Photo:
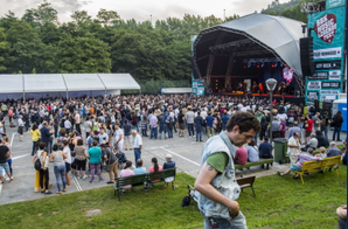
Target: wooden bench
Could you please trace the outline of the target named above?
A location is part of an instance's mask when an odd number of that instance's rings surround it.
[[[123,186],[132,185],[132,187],[140,186],[144,186],[147,187],[149,183],[150,184],[156,183],[159,182],[165,182],[165,178],[173,177],[172,186],[174,190],[174,184],[176,173],[176,167],[174,168],[167,169],[154,173],[146,173],[137,175],[122,177],[116,178],[113,186],[114,188],[114,195],[118,194],[118,199],[120,202],[120,190],[121,190]]]
[[[256,197],[255,190],[254,192],[253,184],[256,178],[256,176],[254,175],[251,176],[248,176],[236,179],[236,180],[240,187],[242,191],[242,193],[245,188],[251,188],[253,193],[253,195],[247,193],[245,193],[254,197]]]
[[[332,169],[332,168],[336,170],[337,175],[339,175],[338,170],[340,164],[341,156],[334,156],[336,157],[331,157],[323,159],[319,161],[307,161],[302,164],[302,168],[301,171],[292,170],[292,172],[300,175],[302,184],[304,184],[303,175],[305,173],[318,172]]]
[[[247,162],[247,163],[243,165],[237,164],[235,164],[235,169],[249,168],[250,167],[260,165],[268,164],[273,163],[274,160],[271,158],[269,159],[260,159],[259,161],[255,162]]]

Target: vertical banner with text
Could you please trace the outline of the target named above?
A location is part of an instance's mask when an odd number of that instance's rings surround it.
[[[344,66],[345,21],[345,14],[346,10],[345,7],[336,8],[308,15],[308,28],[312,29],[310,34],[313,38],[313,49],[315,70],[315,74],[311,76],[307,76],[306,97],[306,102],[313,102],[314,100],[329,101],[335,100],[342,91],[342,87]],[[336,1],[330,1],[333,3]]]

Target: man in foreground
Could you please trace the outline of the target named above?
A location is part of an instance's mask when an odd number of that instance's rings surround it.
[[[199,174],[195,183],[195,195],[198,206],[204,218],[204,224],[206,229],[213,228],[247,228],[245,217],[239,210],[239,204],[234,200],[238,199],[240,192],[240,188],[236,180],[233,158],[237,149],[245,144],[250,142],[255,133],[260,131],[261,128],[258,119],[249,112],[237,112],[228,122],[226,126],[226,131],[220,133],[220,134],[209,139],[202,150],[202,154],[200,170]]]

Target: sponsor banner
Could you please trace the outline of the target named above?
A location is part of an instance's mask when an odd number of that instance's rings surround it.
[[[321,81],[310,81],[309,83],[308,81],[307,88],[309,90],[321,90]]]
[[[307,91],[307,99],[310,100],[318,100],[319,98],[319,93],[316,91]]]
[[[323,101],[330,101],[331,103],[332,100],[336,100],[336,96],[332,96],[322,95],[320,100]]]
[[[316,72],[318,70],[324,70],[337,69],[341,69],[342,67],[341,60],[336,60],[338,61],[326,61],[314,62]]]
[[[313,51],[314,56],[314,60],[330,58],[341,58],[342,56],[342,47],[336,47],[336,48],[318,49]]]
[[[340,93],[340,91],[338,90],[323,90],[320,92],[324,95],[339,95]]]
[[[317,72],[312,76],[308,76],[307,79],[312,80],[316,80],[320,79],[324,80],[328,80],[329,74],[328,72]]]
[[[322,82],[321,87],[321,88],[325,89],[323,88],[332,89],[340,89],[341,87],[341,82]]]
[[[346,2],[346,0],[327,0],[326,3],[326,9],[330,9],[338,7],[345,6]]]
[[[341,71],[339,70],[335,71],[330,71],[329,74],[329,79],[332,80],[340,80],[341,78]]]

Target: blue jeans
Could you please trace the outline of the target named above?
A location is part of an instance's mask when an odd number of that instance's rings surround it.
[[[328,138],[328,127],[324,127],[326,128],[322,128],[321,131],[322,132],[325,134],[326,138]]]
[[[202,132],[200,131],[201,132],[196,131],[196,141],[202,141]]]
[[[29,122],[28,120],[25,124],[25,132],[28,132],[29,130]]]
[[[225,219],[221,218],[214,217],[208,218],[204,217],[204,229],[210,229],[214,228],[223,229],[247,229],[246,222],[245,218],[241,211],[240,211],[238,215],[229,221]]]
[[[191,136],[191,132],[192,132],[192,136],[196,135],[195,134],[194,129],[194,124],[188,124],[187,123],[188,127],[189,136]]]
[[[334,126],[333,139],[334,140],[335,140],[336,132],[337,134],[337,141],[340,140],[340,135],[341,127],[338,127]]]
[[[173,138],[173,129],[171,129],[167,127],[168,137],[169,138]]]
[[[155,128],[151,127],[150,138],[150,139],[155,138],[153,139],[157,139],[158,128],[156,126]]]
[[[49,152],[47,153],[51,153],[52,152],[53,142],[53,138],[51,137],[49,141],[50,146],[49,147]]]
[[[225,131],[226,124],[222,123],[222,130]]]
[[[134,148],[134,153],[135,161],[135,165],[137,165],[137,160],[140,159],[141,159],[141,150],[138,148]]]
[[[56,166],[54,167],[54,171],[56,178],[57,186],[59,193],[62,189],[61,188],[61,185],[63,185],[63,189],[66,189],[66,178],[65,173],[66,175],[65,169],[65,165],[60,165],[62,166]],[[62,180],[62,184],[61,182]]]
[[[4,175],[2,173],[2,167],[8,175],[10,172],[10,168],[8,162],[4,162],[6,163],[0,163],[0,175]]]
[[[139,134],[139,126],[137,122],[134,126],[133,124],[133,130],[136,130]]]

